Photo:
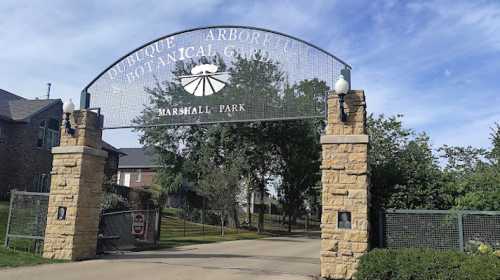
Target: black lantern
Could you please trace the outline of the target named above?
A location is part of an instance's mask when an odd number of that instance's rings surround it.
[[[347,114],[345,113],[344,102],[345,102],[344,98],[347,93],[348,93],[349,89],[349,83],[345,80],[343,75],[340,75],[339,78],[335,84],[335,91],[339,98],[340,114],[340,118],[342,122],[346,122],[347,120]]]
[[[71,127],[70,119],[70,115],[74,112],[75,106],[71,99],[68,100],[70,101],[64,102],[63,107],[63,111],[65,115],[64,121],[65,127],[65,132],[73,136],[75,132],[75,129]]]

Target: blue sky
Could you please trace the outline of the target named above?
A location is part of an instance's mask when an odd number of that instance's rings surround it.
[[[489,130],[495,121],[500,121],[500,1],[494,1],[220,1],[216,0],[178,1],[18,1],[2,0],[0,7],[0,88],[31,98],[43,96],[49,81],[53,84],[52,96],[78,101],[81,89],[106,67],[123,55],[146,42],[170,33],[199,26],[229,24],[255,26],[283,32],[301,38],[329,51],[353,66],[352,77],[353,88],[366,90],[369,111],[388,115],[403,114],[406,126],[429,133],[435,147],[445,144],[489,147]],[[105,131],[105,139],[119,147],[138,146],[137,139],[126,130]]]

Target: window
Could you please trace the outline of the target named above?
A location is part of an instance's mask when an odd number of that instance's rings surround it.
[[[43,119],[40,123],[38,130],[37,145],[37,147],[43,147],[45,139],[45,135],[46,121],[44,120]]]
[[[132,174],[128,173],[124,173],[124,181],[123,185],[129,187],[130,187],[130,175]]]
[[[55,119],[50,119],[48,125],[46,132],[46,144],[47,148],[51,148],[59,145],[60,136],[59,129],[59,121]]]
[[[48,126],[46,120],[42,120],[39,125],[37,141],[37,147],[45,147],[49,149],[59,145],[59,135],[60,137],[59,128],[59,121],[56,119],[49,119]]]
[[[138,183],[142,181],[142,171],[141,169],[137,169],[137,173],[136,182],[138,182]]]
[[[41,173],[43,174],[38,174],[33,177],[32,183],[32,187],[29,191],[38,192],[50,192],[50,174],[49,174]]]

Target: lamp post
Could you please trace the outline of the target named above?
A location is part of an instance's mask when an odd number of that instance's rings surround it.
[[[75,106],[71,99],[69,99],[69,101],[64,102],[63,107],[63,111],[65,115],[64,121],[65,131],[67,133],[73,136],[75,132],[75,129],[71,127],[70,119],[70,115],[74,112]]]
[[[345,80],[343,75],[340,75],[338,80],[336,81],[335,86],[335,91],[339,98],[340,114],[340,118],[342,122],[346,122],[347,120],[347,114],[345,113],[344,102],[344,98],[347,93],[348,93],[349,89],[349,83]]]

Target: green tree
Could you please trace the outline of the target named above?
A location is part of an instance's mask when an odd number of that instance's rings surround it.
[[[185,94],[177,80],[169,83],[157,83],[155,88],[147,90],[151,98],[151,104],[136,121],[142,128],[141,142],[152,149],[158,156],[159,165],[157,183],[162,186],[165,193],[178,191],[185,182],[206,195],[207,181],[229,176],[223,176],[225,168],[230,168],[231,172],[240,172],[239,184],[247,187],[248,193],[257,192],[262,199],[267,191],[268,180],[277,176],[284,176],[287,191],[283,192],[283,197],[291,216],[295,217],[302,207],[305,191],[310,196],[313,192],[311,186],[318,182],[319,134],[325,124],[321,121],[255,122],[218,125],[194,125],[187,127],[161,127],[162,121],[157,115],[158,109],[186,104],[195,104],[201,100]],[[248,60],[241,57],[236,58],[231,67],[221,69],[230,73],[229,82],[225,89],[218,93],[204,98],[213,104],[231,103],[235,97],[251,100],[262,100],[265,104],[250,103],[255,105],[248,113],[248,118],[255,118],[251,112],[258,112],[266,104],[267,109],[281,114],[294,106],[300,111],[313,106],[322,110],[326,107],[322,96],[328,89],[325,83],[317,80],[303,81],[296,85],[287,85],[282,71],[277,63],[259,60],[257,55],[257,60]],[[214,159],[213,147],[219,147],[222,158],[231,155],[237,166],[211,162],[206,159]],[[191,61],[186,63],[178,62],[174,75],[186,75],[195,62]],[[264,212],[263,201],[260,201],[258,209],[259,214],[257,228],[259,232],[264,231]],[[281,153],[287,149],[297,149],[297,152],[288,152],[284,158]],[[287,144],[286,135],[293,135],[294,140]],[[192,116],[193,122],[203,121],[202,117]],[[219,64],[219,58],[215,57],[213,62]],[[229,184],[221,184],[220,188],[224,189]]]
[[[500,165],[500,125],[499,123],[495,123],[493,127],[491,129],[490,139],[492,143],[492,150],[489,152],[488,157],[494,165]]]
[[[271,135],[272,141],[276,147],[275,152],[276,154],[275,159],[279,164],[275,166],[275,174],[281,178],[281,183],[277,189],[281,204],[284,211],[284,215],[288,217],[288,231],[291,231],[292,222],[300,215],[306,212],[304,202],[307,200],[316,201],[318,193],[316,187],[320,180],[320,170],[321,146],[319,141],[321,133],[324,131],[325,123],[324,119],[309,119],[307,120],[292,120],[276,123]],[[316,107],[324,108],[324,100],[322,97],[329,89],[325,83],[316,79],[311,80],[304,80],[299,83],[286,88],[284,98],[286,103],[296,104],[294,106],[301,107],[301,111]]]
[[[496,122],[491,133],[492,150],[488,151],[484,149],[469,147],[453,147],[445,145],[439,149],[441,156],[445,161],[446,165],[443,171],[446,185],[445,189],[454,207],[460,209],[500,211],[500,167],[499,163],[500,155],[500,128]]]
[[[258,232],[264,231],[264,203],[263,199],[267,191],[267,184],[271,175],[275,162],[275,156],[273,140],[270,136],[276,124],[273,122],[263,122],[257,121],[238,125],[233,127],[233,132],[237,137],[241,154],[245,157],[247,168],[245,171],[246,182],[248,185],[248,192],[255,192],[259,194],[260,200],[258,204],[258,217],[257,228]],[[230,71],[231,76],[230,83],[232,86],[232,91],[235,96],[243,96],[247,98],[253,98],[257,97],[267,104],[255,104],[253,110],[256,112],[262,109],[258,107],[267,105],[279,112],[283,110],[279,105],[281,101],[279,93],[284,86],[284,74],[280,69],[279,65],[271,60],[263,61],[259,53],[254,61],[238,57]],[[249,212],[249,223],[251,220],[251,216]]]
[[[240,186],[242,161],[234,152],[233,144],[230,137],[226,137],[226,131],[225,127],[215,126],[208,130],[206,144],[200,150],[200,157],[196,166],[199,170],[201,174],[198,187],[198,192],[207,198],[210,207],[219,212],[221,224],[221,235],[224,236],[224,223],[227,213],[235,215],[237,200],[236,199],[241,190]],[[219,132],[222,128],[222,133]]]
[[[413,209],[446,209],[452,206],[444,198],[440,171],[437,159],[433,154],[428,136],[423,133],[419,134],[410,129],[404,128],[401,121],[401,116],[386,117],[382,115],[375,117],[371,114],[368,118],[368,132],[370,136],[369,162],[370,178],[373,203],[375,207]]]
[[[371,115],[368,119],[368,131],[370,135],[369,168],[371,177],[372,199],[374,206],[388,208],[427,209],[452,209],[450,208],[477,210],[500,210],[500,173],[499,164],[500,138],[499,125],[495,124],[491,132],[492,150],[470,147],[457,147],[445,145],[437,150],[442,163],[441,167],[437,155],[433,152],[428,136],[423,133],[418,134],[402,125],[401,116],[387,117],[381,116],[375,117]]]
[[[321,147],[319,141],[321,121],[302,120],[300,121],[292,121],[282,122],[275,131],[276,135],[276,143],[278,147],[279,159],[279,165],[277,173],[281,178],[281,183],[278,187],[278,194],[285,214],[288,218],[288,231],[291,232],[292,222],[301,214],[305,212],[304,203],[307,198],[314,194],[316,185],[320,179],[320,161]],[[287,135],[287,137],[279,137],[282,135]]]

